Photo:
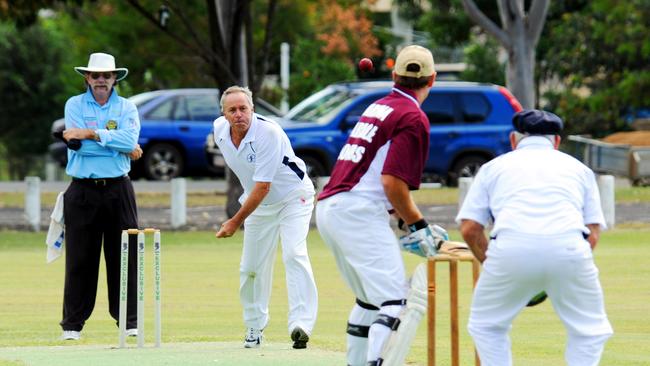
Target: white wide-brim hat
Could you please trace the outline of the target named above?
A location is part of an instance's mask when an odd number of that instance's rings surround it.
[[[124,68],[115,68],[115,59],[112,55],[104,53],[94,53],[90,55],[87,67],[74,67],[75,71],[82,75],[89,72],[116,72],[116,81],[120,81],[126,77],[128,73],[128,69]]]

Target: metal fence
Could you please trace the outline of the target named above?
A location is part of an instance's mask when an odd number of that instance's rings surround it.
[[[626,177],[635,185],[646,185],[650,184],[650,147],[635,147],[625,144],[616,144],[608,143],[578,135],[571,135],[567,138],[572,142],[573,146],[567,151],[588,166],[597,173],[602,174],[609,174]]]

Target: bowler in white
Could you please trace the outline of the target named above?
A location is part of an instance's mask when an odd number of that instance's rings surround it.
[[[224,222],[216,234],[217,238],[230,237],[244,224],[244,239],[240,270],[240,297],[243,307],[244,322],[247,328],[244,345],[247,349],[259,347],[263,339],[263,331],[269,321],[268,309],[272,283],[273,266],[279,238],[282,245],[282,257],[285,268],[289,307],[288,318],[288,330],[293,342],[293,348],[305,349],[316,320],[318,295],[308,254],[306,241],[314,205],[314,187],[307,174],[304,162],[296,156],[284,131],[276,122],[253,112],[254,105],[251,92],[247,87],[234,86],[227,89],[221,96],[221,108],[223,115],[214,121],[214,138],[228,166],[238,178],[244,191],[239,200],[242,205],[233,217]]]

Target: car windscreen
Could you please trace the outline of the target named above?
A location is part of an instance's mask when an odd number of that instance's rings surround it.
[[[279,117],[279,116],[276,112],[271,110],[261,103],[255,103],[254,108],[255,112],[262,115],[267,117],[274,118]]]
[[[154,92],[146,92],[140,94],[134,95],[128,98],[128,99],[136,105],[136,107],[143,105],[149,101],[160,95],[160,93]]]
[[[355,95],[348,90],[340,88],[327,88],[314,94],[298,104],[288,112],[285,118],[293,121],[304,122],[327,123],[344,108],[350,104],[353,100]]]

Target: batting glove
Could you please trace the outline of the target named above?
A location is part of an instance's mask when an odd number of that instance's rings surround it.
[[[429,225],[407,235],[400,237],[399,241],[401,249],[423,257],[434,256],[444,241],[448,240],[448,234],[443,228],[437,225]]]

